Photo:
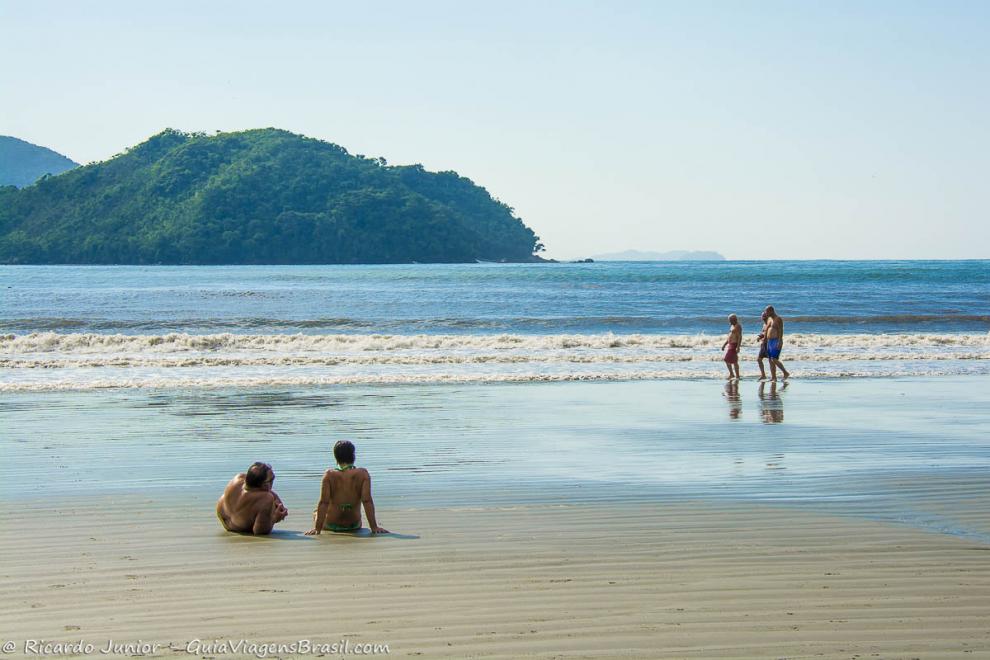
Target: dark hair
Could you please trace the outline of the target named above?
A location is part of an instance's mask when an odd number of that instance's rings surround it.
[[[259,462],[254,462],[247,471],[245,477],[245,483],[248,487],[255,488],[262,486],[268,477],[271,467],[265,463]]]
[[[350,441],[342,440],[335,443],[333,450],[333,453],[337,463],[342,465],[353,464],[355,460],[355,447]]]

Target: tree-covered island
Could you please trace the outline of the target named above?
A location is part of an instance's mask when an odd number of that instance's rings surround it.
[[[389,166],[384,159],[353,156],[340,146],[273,128],[212,135],[185,133],[169,129],[109,160],[80,167],[20,189],[10,186],[0,188],[0,264],[278,264],[449,263],[483,261],[541,261],[535,254],[543,249],[536,234],[514,215],[513,209],[456,172],[427,172],[421,165]]]

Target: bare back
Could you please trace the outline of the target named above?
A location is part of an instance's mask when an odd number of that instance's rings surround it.
[[[278,498],[271,490],[249,489],[245,486],[245,474],[241,473],[235,476],[227,485],[217,504],[217,515],[226,530],[233,532],[263,534],[269,534],[275,521]]]
[[[335,469],[327,470],[324,477],[324,483],[329,486],[330,504],[327,515],[326,523],[343,527],[360,526],[362,520],[361,513],[361,505],[370,498],[370,477],[368,472],[365,468],[352,467],[344,470]]]

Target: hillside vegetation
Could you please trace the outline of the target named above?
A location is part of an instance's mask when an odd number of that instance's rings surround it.
[[[168,130],[105,162],[84,166],[20,190],[10,187],[0,189],[0,263],[158,264],[248,264],[533,261],[542,247],[533,231],[484,189],[454,172],[429,173],[420,165],[389,167],[384,160],[353,156],[339,146],[272,128],[208,136]]]

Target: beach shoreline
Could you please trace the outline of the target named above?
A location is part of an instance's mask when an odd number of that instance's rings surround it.
[[[94,658],[108,641],[159,644],[147,657],[295,657],[291,644],[388,644],[390,656],[598,658],[961,657],[990,653],[990,513],[986,493],[986,378],[985,377],[796,381],[774,392],[749,381],[738,388],[705,381],[438,386],[23,393],[0,399],[7,478],[0,485],[4,599],[0,599],[0,632],[23,656],[27,640],[92,644]],[[392,536],[306,535],[333,439],[355,439],[359,463],[373,473],[379,521]],[[214,515],[215,502],[227,480],[255,460],[271,461],[290,516],[270,537],[254,538],[224,533]]]
[[[273,537],[253,538],[224,533],[201,501],[178,507],[135,495],[60,504],[35,501],[3,514],[4,581],[10,591],[0,607],[0,625],[7,640],[88,641],[98,646],[108,639],[161,642],[160,657],[185,655],[190,640],[387,643],[392,655],[472,657],[785,657],[862,655],[944,657],[989,651],[990,545],[895,525],[776,507],[699,502],[672,504],[519,506],[388,510],[381,515],[395,535],[376,537],[327,534],[315,539],[303,536],[309,512],[294,511]]]

